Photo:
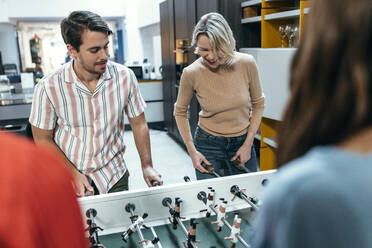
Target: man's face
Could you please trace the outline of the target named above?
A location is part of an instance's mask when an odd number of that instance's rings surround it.
[[[76,51],[76,49],[72,49],[72,54],[77,65],[78,66],[87,72],[93,74],[100,75],[104,73],[106,69],[106,64],[109,56],[108,51],[108,45],[109,41],[108,39],[108,35],[104,33],[95,31],[85,30],[82,34],[81,38],[82,42],[79,52]]]

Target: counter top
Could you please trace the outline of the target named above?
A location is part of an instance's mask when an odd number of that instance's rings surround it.
[[[160,79],[146,79],[148,80],[144,79],[140,79],[139,78],[138,83],[146,83],[157,82],[161,82],[164,80]]]
[[[33,89],[29,89],[31,90],[27,90],[22,93],[12,93],[14,94],[6,93],[0,93],[0,106],[16,105],[23,104],[30,104],[32,103],[33,95]]]

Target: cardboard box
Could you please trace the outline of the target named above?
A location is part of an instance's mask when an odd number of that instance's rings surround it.
[[[243,8],[243,18],[246,18],[258,16],[258,7],[247,7]]]

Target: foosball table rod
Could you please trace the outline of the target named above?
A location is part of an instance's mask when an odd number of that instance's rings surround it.
[[[199,200],[203,201],[204,203],[206,200],[206,193],[204,191],[200,191],[197,196]],[[250,248],[249,244],[238,234],[236,236],[238,240],[242,243],[244,247]],[[228,223],[226,219],[223,218],[222,220],[225,225],[230,229],[230,231],[232,230],[232,226]],[[208,207],[214,212],[217,217],[218,213],[214,206],[210,205]]]
[[[245,201],[256,211],[260,210],[259,209],[259,207],[254,203],[252,198],[248,197],[243,191],[245,191],[242,189],[241,191],[237,185],[233,185],[230,190],[230,192],[234,195],[233,199],[234,201],[235,197],[239,197],[239,198],[244,200]]]
[[[143,226],[148,229],[150,229],[145,225],[143,223],[143,219],[144,219],[148,216],[146,212],[143,216],[144,217],[138,217],[138,216],[134,214],[135,206],[134,204],[129,203],[125,206],[125,210],[131,214],[131,220],[134,220],[134,223],[136,231],[137,232],[140,239],[139,245],[140,243],[143,248],[153,248],[155,243],[159,243],[159,241],[158,236],[157,238],[155,231],[152,232],[155,233],[154,241],[147,240],[145,239],[141,230],[142,225]],[[141,218],[141,221],[138,223],[136,223],[137,219],[136,221],[137,218]]]
[[[183,223],[179,217],[175,217],[175,218],[177,222],[181,227],[186,237],[188,238],[189,233]],[[171,207],[172,200],[169,198],[167,197],[163,199],[162,204],[164,206],[169,208],[170,212],[172,212],[172,205]],[[193,246],[191,247],[197,248],[197,246],[194,241],[190,241],[190,244]]]
[[[154,237],[154,238],[158,239],[158,237],[153,227],[150,227],[150,229]],[[158,248],[163,248],[160,242],[160,240],[157,244]]]

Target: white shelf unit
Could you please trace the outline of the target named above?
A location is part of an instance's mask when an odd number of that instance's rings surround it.
[[[278,13],[268,14],[264,16],[264,20],[270,20],[283,19],[287,19],[296,18],[300,16],[300,9],[297,9],[293,10],[280,12]]]
[[[261,16],[255,16],[257,17],[252,17],[241,19],[241,23],[243,24],[250,23],[254,23],[261,22]]]
[[[273,138],[269,138],[265,137],[263,138],[263,142],[270,146],[270,147],[277,148],[277,143]]]
[[[261,0],[248,0],[250,1],[245,1],[241,3],[241,6],[242,8],[250,6],[257,6],[261,5]]]

